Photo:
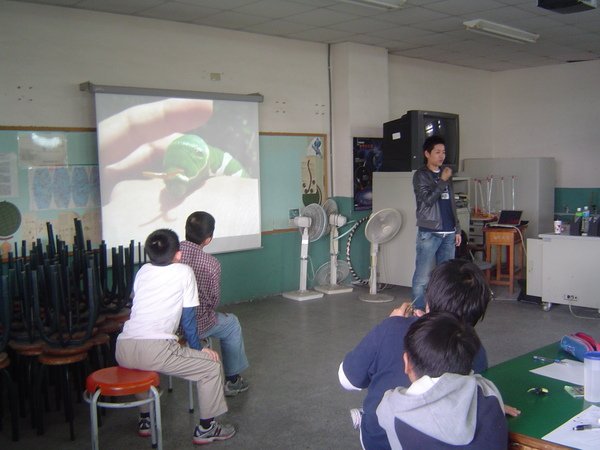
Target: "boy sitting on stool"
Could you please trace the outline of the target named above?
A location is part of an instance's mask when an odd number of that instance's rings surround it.
[[[127,368],[154,371],[179,377],[196,382],[201,421],[194,429],[193,444],[205,444],[215,441],[228,439],[235,434],[234,426],[217,423],[215,417],[225,413],[228,408],[224,397],[223,380],[218,354],[208,348],[202,349],[196,330],[195,310],[199,303],[196,284],[193,272],[190,267],[179,263],[181,256],[177,234],[170,229],[159,229],[150,234],[145,243],[145,250],[150,260],[150,264],[144,264],[136,274],[133,288],[134,295],[130,318],[124,325],[123,330],[117,339],[116,358],[120,366]],[[151,436],[148,404],[140,407],[141,414],[137,433],[141,436]],[[180,346],[176,334],[180,318],[189,347]]]
[[[249,386],[245,379],[241,377],[240,373],[249,367],[240,323],[236,315],[229,313],[223,313],[215,311],[220,301],[221,266],[219,261],[212,255],[205,252],[204,248],[212,242],[215,225],[215,218],[210,214],[203,211],[197,211],[188,216],[185,227],[186,240],[181,242],[182,257],[181,262],[191,267],[195,275],[198,289],[199,305],[196,316],[198,336],[202,339],[213,337],[220,340],[220,344],[225,378],[225,395],[231,397],[248,390]]]
[[[473,359],[481,344],[473,328],[457,319],[451,312],[433,312],[422,317],[412,324],[404,339],[405,351],[403,355],[405,370],[412,383],[408,388],[398,387],[386,392],[376,411],[380,426],[385,430],[390,446],[393,450],[404,449],[425,449],[429,450],[453,448],[476,450],[505,450],[508,445],[508,432],[501,396],[494,384],[479,375],[474,375],[471,370]]]

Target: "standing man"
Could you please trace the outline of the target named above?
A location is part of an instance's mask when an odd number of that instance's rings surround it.
[[[417,309],[425,309],[424,292],[432,270],[436,265],[455,257],[455,248],[461,244],[461,231],[457,215],[452,184],[452,170],[448,167],[442,167],[445,157],[445,142],[442,137],[435,135],[427,138],[423,144],[423,148],[426,164],[415,172],[413,178],[413,185],[417,206],[416,213],[418,230],[416,241],[416,256],[415,269],[412,281],[412,288],[413,306]]]

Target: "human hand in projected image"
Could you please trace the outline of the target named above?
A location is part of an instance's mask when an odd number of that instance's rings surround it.
[[[203,125],[211,118],[213,110],[213,100],[172,98],[150,103],[133,106],[106,119],[99,123],[98,128],[101,150],[106,163],[103,174],[105,180],[104,185],[113,187],[120,181],[145,178],[144,171],[162,172],[164,155],[168,146],[183,133]],[[104,202],[111,201],[103,197]]]

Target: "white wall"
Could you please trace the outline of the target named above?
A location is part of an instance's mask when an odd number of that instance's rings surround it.
[[[260,131],[329,133],[329,102],[326,45],[186,24],[32,4],[0,1],[0,100],[0,125],[22,126],[94,127],[95,123],[91,95],[78,89],[79,83],[89,81],[98,84],[247,94],[260,92],[266,101],[260,106]],[[211,81],[211,73],[220,74],[221,81]]]
[[[78,90],[78,84],[87,81],[102,84],[234,93],[262,93],[265,99],[260,110],[260,131],[329,133],[329,101],[326,45],[185,24],[0,0],[0,125],[94,127],[92,95]],[[388,59],[389,81],[389,120],[397,118],[412,108],[459,113],[461,129],[461,158],[552,156],[556,158],[557,187],[599,187],[600,157],[599,95],[600,61],[569,64],[494,73],[394,56]],[[374,122],[360,112],[357,102],[348,102],[346,122],[349,134],[375,131]],[[345,157],[334,166],[334,182],[340,195],[349,195],[352,168]],[[388,87],[377,86],[360,73],[340,89],[358,89],[354,79],[363,83],[361,95],[381,96]],[[377,67],[385,67],[381,56],[367,55]],[[211,73],[219,74],[222,81],[211,81]],[[382,99],[370,104],[379,103],[384,111],[387,105]],[[356,70],[351,59],[346,62],[348,69]]]
[[[492,76],[490,72],[476,70],[449,65],[390,55],[389,69],[390,89],[390,114],[389,121],[398,118],[409,110],[425,110],[460,114],[460,158],[492,157],[492,146],[490,139],[492,128]]]
[[[382,125],[388,118],[388,54],[385,48],[348,43],[331,45],[332,110],[333,160],[333,193],[337,196],[353,197],[353,137],[382,137]]]
[[[493,132],[492,137],[494,157],[548,156],[556,158],[556,187],[600,187],[600,61],[591,61],[495,73],[493,77]]]

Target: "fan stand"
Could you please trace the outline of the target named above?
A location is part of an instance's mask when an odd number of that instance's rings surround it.
[[[377,293],[377,264],[378,244],[374,242],[371,246],[371,266],[369,282],[369,293],[360,293],[358,298],[362,301],[372,303],[384,303],[393,301],[394,297],[390,295],[386,294]]]
[[[282,293],[282,296],[289,299],[300,301],[322,298],[324,294],[322,293],[306,289],[307,268],[308,258],[308,252],[309,236],[308,227],[304,227],[302,231],[300,265],[300,277],[299,290]]]
[[[339,294],[352,292],[353,288],[349,286],[344,286],[337,284],[337,268],[338,246],[338,230],[337,226],[332,226],[330,234],[330,281],[328,285],[315,286],[314,289],[319,292],[326,294]]]

